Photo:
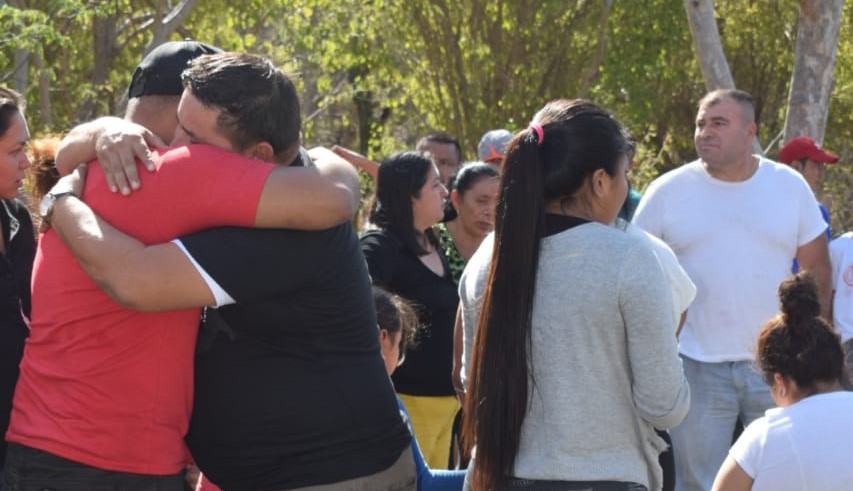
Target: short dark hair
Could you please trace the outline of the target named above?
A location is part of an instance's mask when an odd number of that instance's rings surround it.
[[[416,146],[416,150],[423,152],[427,150],[427,146],[430,142],[453,145],[456,150],[460,162],[463,158],[461,146],[458,140],[448,132],[441,131],[430,133],[420,139]]]
[[[194,59],[182,76],[183,84],[203,105],[222,109],[217,123],[226,133],[237,150],[241,151],[258,142],[265,141],[271,144],[277,161],[299,141],[301,126],[300,104],[294,83],[267,58],[250,54],[229,52],[220,54],[204,55]]]
[[[781,314],[774,317],[765,324],[759,336],[757,347],[757,361],[768,384],[773,385],[773,373],[779,373],[795,381],[799,388],[806,391],[813,390],[818,382],[837,382],[841,380],[844,368],[844,354],[838,333],[823,319],[819,316],[821,307],[816,284],[812,276],[805,270],[782,281],[778,292],[781,304]]]
[[[13,116],[17,112],[23,112],[25,105],[23,97],[18,92],[0,85],[0,138],[4,135],[11,125]]]
[[[699,102],[699,108],[714,106],[726,99],[730,99],[737,103],[741,108],[747,122],[755,122],[755,110],[754,99],[748,92],[737,89],[719,89],[710,92],[703,97]]]
[[[428,253],[421,245],[418,240],[422,233],[414,228],[414,222],[412,198],[420,198],[420,192],[426,182],[430,169],[435,168],[433,163],[424,153],[413,151],[406,151],[393,154],[382,161],[379,167],[375,192],[368,220],[377,227],[391,231],[402,241],[404,246],[420,257]],[[434,244],[439,244],[431,229],[426,231],[426,238]]]

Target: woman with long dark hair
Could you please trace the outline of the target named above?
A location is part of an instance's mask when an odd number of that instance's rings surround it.
[[[432,468],[445,468],[448,462],[452,424],[459,406],[451,380],[454,320],[458,303],[456,286],[451,277],[449,266],[432,227],[443,218],[447,192],[441,182],[437,168],[426,155],[416,152],[402,152],[390,156],[381,163],[378,174],[376,193],[368,221],[377,228],[365,232],[360,240],[373,282],[413,303],[424,329],[416,349],[409,352],[407,362],[393,374],[395,388],[408,409],[426,461]]]
[[[608,112],[585,100],[556,100],[539,111],[528,129],[517,134],[511,142],[504,169],[493,240],[487,239],[468,264],[465,274],[477,284],[460,286],[467,305],[480,305],[466,397],[463,436],[476,450],[466,479],[475,491],[578,489],[601,490],[640,490],[661,488],[661,474],[657,459],[664,445],[653,429],[675,426],[687,413],[690,395],[677,352],[671,296],[665,276],[647,240],[611,226],[627,196],[629,134]]]
[[[765,416],[756,420],[747,427],[732,447],[715,480],[713,491],[782,491],[853,490],[853,454],[850,449],[853,438],[853,393],[844,391],[841,382],[844,365],[844,356],[839,334],[820,316],[820,303],[814,279],[806,271],[784,280],[780,287],[781,314],[769,320],[760,333],[757,345],[757,361],[778,407],[767,411]]]
[[[24,343],[29,331],[27,323],[30,312],[30,282],[35,251],[34,231],[29,211],[18,197],[26,171],[30,164],[26,150],[29,133],[26,121],[23,114],[24,102],[20,94],[0,86],[0,225],[2,229],[0,235],[0,435],[5,435],[8,426],[14,390],[18,376]],[[0,475],[5,458],[6,444],[0,440]]]

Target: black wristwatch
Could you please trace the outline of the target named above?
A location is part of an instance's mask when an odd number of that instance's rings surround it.
[[[48,221],[53,212],[54,206],[57,199],[69,195],[76,196],[73,191],[62,191],[60,192],[48,192],[41,201],[39,208],[39,214],[43,220]]]

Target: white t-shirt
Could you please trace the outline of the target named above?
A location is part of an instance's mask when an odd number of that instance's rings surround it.
[[[494,232],[486,236],[468,262],[460,278],[459,285],[459,293],[462,325],[463,331],[463,343],[461,377],[463,387],[467,388],[467,375],[471,359],[475,333],[479,314],[483,299],[482,294],[488,273],[486,265],[490,264],[494,245]]]
[[[757,335],[762,325],[778,311],[777,289],[782,280],[790,273],[791,261],[798,249],[823,233],[826,227],[813,194],[802,176],[788,167],[762,158],[754,175],[745,181],[733,182],[719,180],[709,175],[700,161],[695,161],[669,172],[652,182],[642,199],[633,222],[669,245],[697,288],[696,298],[688,310],[686,322],[680,337],[680,352],[688,357],[705,362],[752,360]]]
[[[625,229],[629,234],[642,237],[650,244],[666,277],[672,297],[673,314],[675,325],[679,324],[681,316],[688,308],[696,296],[696,287],[688,275],[681,266],[675,254],[666,243],[635,225],[627,222]]]
[[[728,453],[754,481],[751,491],[832,491],[853,490],[853,392],[838,391],[808,397],[788,407],[769,409],[764,416],[748,426]]]
[[[840,334],[844,342],[853,338],[853,232],[848,232],[830,242],[830,256],[832,264],[833,287],[835,291],[833,299],[833,318],[835,327]]]

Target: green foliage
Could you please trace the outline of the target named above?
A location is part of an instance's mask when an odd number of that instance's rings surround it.
[[[418,1],[396,0],[200,0],[171,39],[190,37],[230,49],[264,54],[295,75],[302,97],[305,144],[345,145],[376,159],[411,146],[429,130],[448,130],[459,138],[469,159],[482,132],[499,127],[521,129],[544,102],[557,97],[588,97],[611,109],[632,131],[640,142],[632,183],[641,190],[659,174],[695,157],[692,140],[695,104],[705,91],[682,2],[669,0],[613,1],[609,12],[601,0],[430,0]],[[153,34],[149,23],[154,14],[176,3],[164,0],[20,0],[21,9],[0,5],[0,79],[10,81],[17,50],[25,49],[44,58],[43,71],[31,63],[27,91],[32,129],[37,133],[48,130],[42,122],[52,120],[54,129],[65,128],[82,117],[82,102],[95,101],[96,112],[117,112],[133,69]],[[714,3],[723,43],[736,84],[756,96],[760,122],[759,139],[766,147],[783,128],[798,18],[798,3],[773,0],[719,0]],[[825,145],[841,154],[844,162],[853,160],[853,18],[849,1],[844,10]],[[837,230],[853,228],[850,164],[830,167],[824,200],[830,205]],[[115,30],[105,79],[94,85],[92,75],[96,68],[93,29],[104,25]],[[49,84],[49,110],[40,98],[39,81]],[[599,46],[599,31],[603,27],[604,46]]]

